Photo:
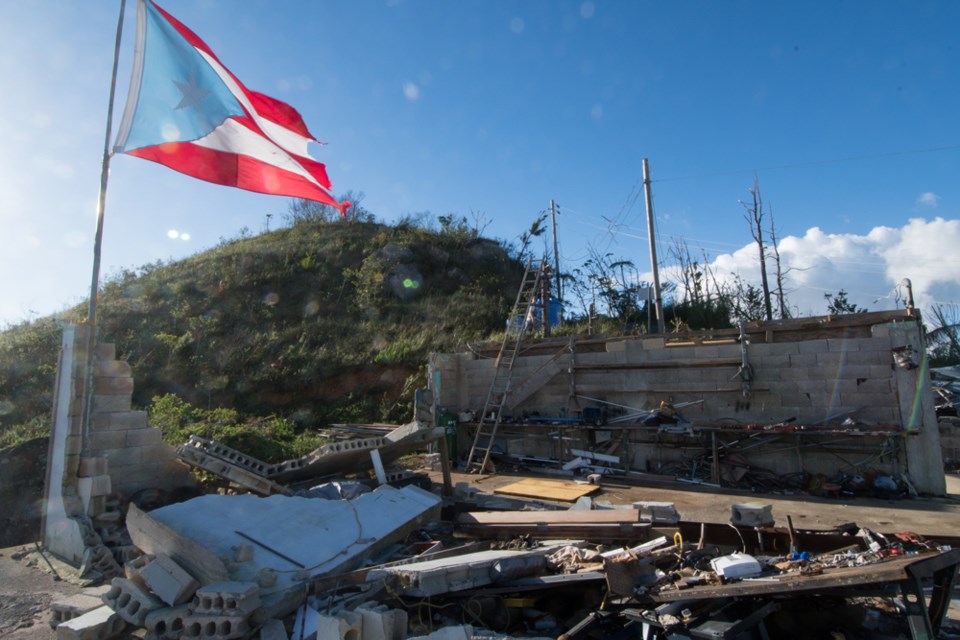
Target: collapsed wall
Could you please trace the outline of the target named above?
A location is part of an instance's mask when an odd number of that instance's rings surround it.
[[[691,403],[680,411],[699,433],[710,430],[715,447],[747,430],[781,435],[778,452],[762,446],[751,453],[750,462],[777,470],[829,474],[842,466],[854,473],[860,462],[890,474],[907,473],[918,491],[937,495],[946,492],[934,401],[926,366],[922,324],[914,313],[894,311],[752,323],[746,327],[746,345],[735,330],[613,338],[558,339],[524,343],[513,365],[507,425],[500,428],[498,447],[521,455],[550,456],[577,446],[585,448],[601,439],[620,438],[619,456],[633,469],[654,471],[696,447],[689,434],[630,427],[602,429],[575,423],[586,406],[610,408],[612,413]],[[465,353],[432,355],[430,379],[438,406],[449,412],[481,414],[494,372],[497,350],[474,349]],[[519,425],[529,418],[548,424],[556,416],[561,438],[572,438],[569,444],[557,443],[557,434]]]
[[[89,560],[90,549],[101,544],[96,534],[104,525],[115,526],[117,515],[107,507],[119,497],[127,500],[146,489],[171,490],[196,484],[188,468],[178,462],[175,449],[163,441],[159,430],[148,425],[146,412],[132,409],[133,378],[129,364],[116,359],[114,344],[94,345],[92,393],[87,393],[89,380],[87,373],[89,325],[64,325],[54,393],[53,424],[48,452],[44,518],[41,533],[45,547],[74,565]],[[89,396],[93,400],[89,431],[84,433],[83,408]]]

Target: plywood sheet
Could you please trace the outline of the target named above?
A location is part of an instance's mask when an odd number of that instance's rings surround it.
[[[584,485],[573,482],[535,478],[525,478],[523,480],[496,488],[494,493],[552,500],[568,501],[573,502],[583,496],[596,492],[600,487],[596,485]]]
[[[518,511],[503,511],[473,512],[463,513],[458,516],[457,521],[462,524],[622,524],[630,524],[640,522],[639,509],[603,509],[599,510]]]

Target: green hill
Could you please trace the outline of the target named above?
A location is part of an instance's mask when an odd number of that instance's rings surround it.
[[[215,248],[176,263],[149,265],[117,274],[104,283],[99,301],[99,340],[116,344],[118,356],[131,364],[135,378],[134,404],[145,408],[155,396],[173,393],[199,408],[229,407],[247,416],[281,416],[302,427],[345,421],[408,421],[413,389],[424,384],[424,366],[429,352],[451,350],[468,341],[485,339],[503,327],[524,269],[511,248],[454,225],[435,231],[408,224],[393,226],[359,221],[311,221],[256,236],[227,241]],[[48,425],[60,332],[53,316],[14,326],[0,334],[0,437],[17,430],[39,436]],[[67,321],[82,321],[87,308],[81,305],[58,316]]]

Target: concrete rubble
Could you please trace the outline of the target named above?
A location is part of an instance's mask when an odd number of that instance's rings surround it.
[[[647,639],[782,637],[783,611],[814,596],[858,617],[879,637],[896,631],[912,638],[943,631],[944,613],[960,558],[959,539],[931,540],[912,532],[881,533],[853,526],[824,531],[777,527],[771,506],[759,500],[731,503],[728,525],[685,522],[673,503],[644,501],[618,505],[584,497],[572,503],[497,497],[462,485],[448,498],[412,485],[399,488],[385,485],[361,492],[344,480],[350,498],[273,495],[206,495],[145,512],[130,504],[124,521],[137,553],[99,596],[83,595],[52,603],[50,623],[59,639],[107,640],[140,628],[146,639],[198,638],[220,640],[239,638],[345,640],[458,640],[515,637],[585,638],[613,634]],[[933,594],[906,608],[881,604],[901,602],[928,583],[935,585]]]
[[[259,638],[263,640],[466,640],[515,637],[578,640],[602,638],[657,640],[795,637],[800,619],[807,637],[959,637],[945,621],[960,560],[960,537],[874,530],[851,523],[832,529],[808,529],[780,520],[760,494],[729,500],[729,522],[687,521],[672,502],[633,499],[621,505],[604,500],[610,483],[645,479],[643,468],[672,469],[673,481],[712,489],[750,481],[754,488],[799,491],[829,499],[866,495],[891,498],[941,493],[942,468],[923,468],[939,443],[930,427],[935,404],[909,405],[927,381],[897,358],[914,356],[916,324],[909,314],[878,314],[849,319],[750,327],[750,345],[730,335],[678,338],[652,337],[584,345],[583,354],[532,352],[518,362],[516,414],[490,446],[498,473],[512,466],[528,474],[507,485],[451,484],[450,467],[458,452],[458,415],[473,420],[496,363],[470,354],[439,356],[432,365],[436,406],[417,406],[411,424],[330,443],[299,458],[271,464],[215,441],[193,436],[172,453],[129,405],[128,371],[105,349],[102,368],[123,383],[95,419],[98,447],[82,452],[75,429],[82,390],[64,386],[55,423],[45,547],[104,589],[51,604],[50,625],[63,640],[106,640],[132,633],[147,640]],[[148,505],[128,498],[147,481],[131,461],[152,456],[219,477],[223,492]],[[388,466],[400,456],[429,447],[443,471],[443,483]],[[876,471],[832,475],[839,445],[876,456]],[[577,397],[604,405],[575,417],[545,413],[557,397]],[[644,390],[648,410],[619,415],[637,404],[623,394],[594,397],[620,387]],[[800,488],[782,486],[778,470],[794,457],[801,459]],[[839,364],[859,372],[846,386],[821,382]],[[755,378],[730,382],[746,365],[747,345]],[[735,424],[706,419],[730,410],[741,418]],[[942,391],[938,411],[955,410],[952,397]],[[453,423],[437,429],[441,412],[451,414]],[[606,375],[630,380],[630,385],[612,385]],[[842,402],[825,416],[838,388]]]

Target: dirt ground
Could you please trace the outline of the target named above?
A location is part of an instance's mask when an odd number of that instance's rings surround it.
[[[935,538],[936,534],[960,535],[960,476],[952,475],[948,477],[948,497],[891,501],[864,499],[849,501],[814,498],[704,492],[693,486],[688,489],[637,487],[609,484],[593,496],[596,501],[623,504],[638,501],[673,502],[684,520],[729,523],[731,505],[744,502],[760,502],[772,505],[777,525],[784,525],[789,514],[798,528],[828,528],[849,522],[880,531],[913,531]],[[70,567],[45,554],[39,554],[33,545],[0,548],[0,637],[11,640],[39,640],[56,637],[49,625],[49,606],[52,600],[82,592],[82,588]],[[484,493],[492,493],[494,488],[519,479],[511,475],[478,476],[453,473],[453,482],[469,482]],[[952,625],[960,625],[960,594],[956,594],[947,617]],[[437,483],[442,479],[438,470],[430,474]]]

